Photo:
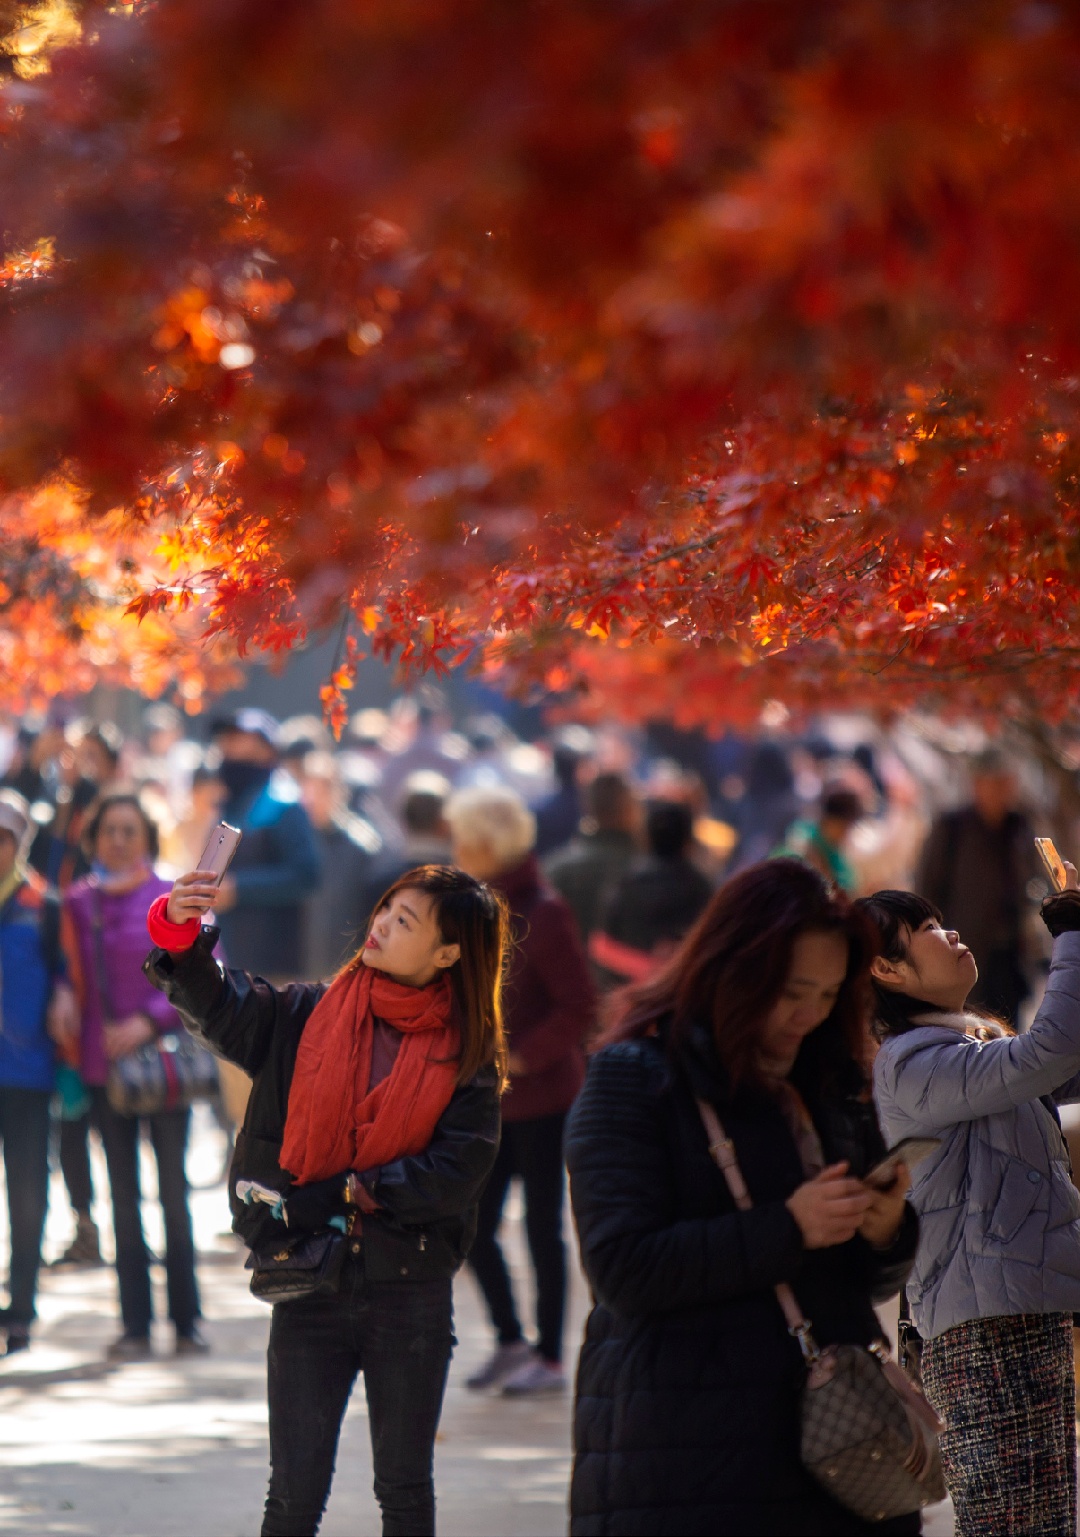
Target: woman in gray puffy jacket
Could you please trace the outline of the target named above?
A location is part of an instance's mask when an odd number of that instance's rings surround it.
[[[1044,903],[1043,916],[1055,940],[1046,996],[1030,1031],[1018,1036],[965,1004],[978,976],[973,956],[925,898],[887,890],[857,904],[879,930],[880,953],[873,965],[879,1050],[874,1069],[874,1093],[882,1130],[890,1146],[906,1138],[939,1138],[940,1145],[914,1167],[910,1200],[920,1217],[920,1244],[906,1296],[923,1343],[923,1388],[946,1425],[941,1448],[960,1537],[1076,1533],[1076,1444],[1072,1336],[1073,1312],[1080,1309],[1080,1194],[1074,1187],[1056,1105],[1080,1099],[1080,903],[1076,870],[1068,866],[1070,889]]]

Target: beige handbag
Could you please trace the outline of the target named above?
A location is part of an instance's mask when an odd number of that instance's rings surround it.
[[[808,1472],[838,1502],[864,1520],[877,1521],[908,1514],[946,1497],[938,1440],[941,1424],[929,1403],[892,1358],[884,1339],[869,1346],[831,1345],[821,1350],[790,1286],[781,1282],[774,1289],[791,1335],[798,1340],[808,1370],[801,1405],[801,1459]],[[699,1099],[698,1108],[708,1136],[710,1153],[723,1175],[735,1205],[742,1212],[753,1206],[731,1142],[712,1107]]]

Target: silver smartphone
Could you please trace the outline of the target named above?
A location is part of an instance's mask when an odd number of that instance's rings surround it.
[[[242,837],[240,830],[222,821],[213,829],[197,866],[198,870],[213,872],[218,886],[227,871]]]

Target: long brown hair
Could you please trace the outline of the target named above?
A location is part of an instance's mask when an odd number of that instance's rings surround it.
[[[774,859],[747,868],[718,890],[692,930],[658,975],[617,995],[601,1044],[651,1034],[660,1018],[671,1017],[671,1043],[676,1050],[695,1020],[710,1025],[717,1050],[734,1086],[756,1076],[760,1030],[788,979],[796,938],[810,932],[836,933],[847,941],[849,958],[845,980],[827,1021],[804,1042],[804,1053],[815,1058],[815,1068],[832,1069],[849,1082],[856,1080],[848,1066],[854,1065],[861,1080],[867,1037],[868,972],[872,949],[864,921],[843,895],[833,890],[819,873],[797,859]]]
[[[502,1010],[502,989],[510,942],[509,908],[500,893],[454,866],[424,865],[405,873],[388,888],[374,908],[367,928],[398,892],[411,889],[429,895],[442,943],[459,945],[461,957],[448,969],[460,1020],[461,1044],[458,1077],[459,1086],[468,1082],[485,1066],[494,1065],[502,1093],[508,1081],[508,1054]],[[363,946],[344,968],[347,972],[362,964]]]

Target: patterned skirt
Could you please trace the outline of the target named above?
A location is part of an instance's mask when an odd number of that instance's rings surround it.
[[[955,1506],[956,1537],[1076,1537],[1076,1416],[1071,1313],[998,1317],[964,1323],[925,1343],[921,1358],[925,1393],[946,1426],[941,1441],[945,1478]]]

